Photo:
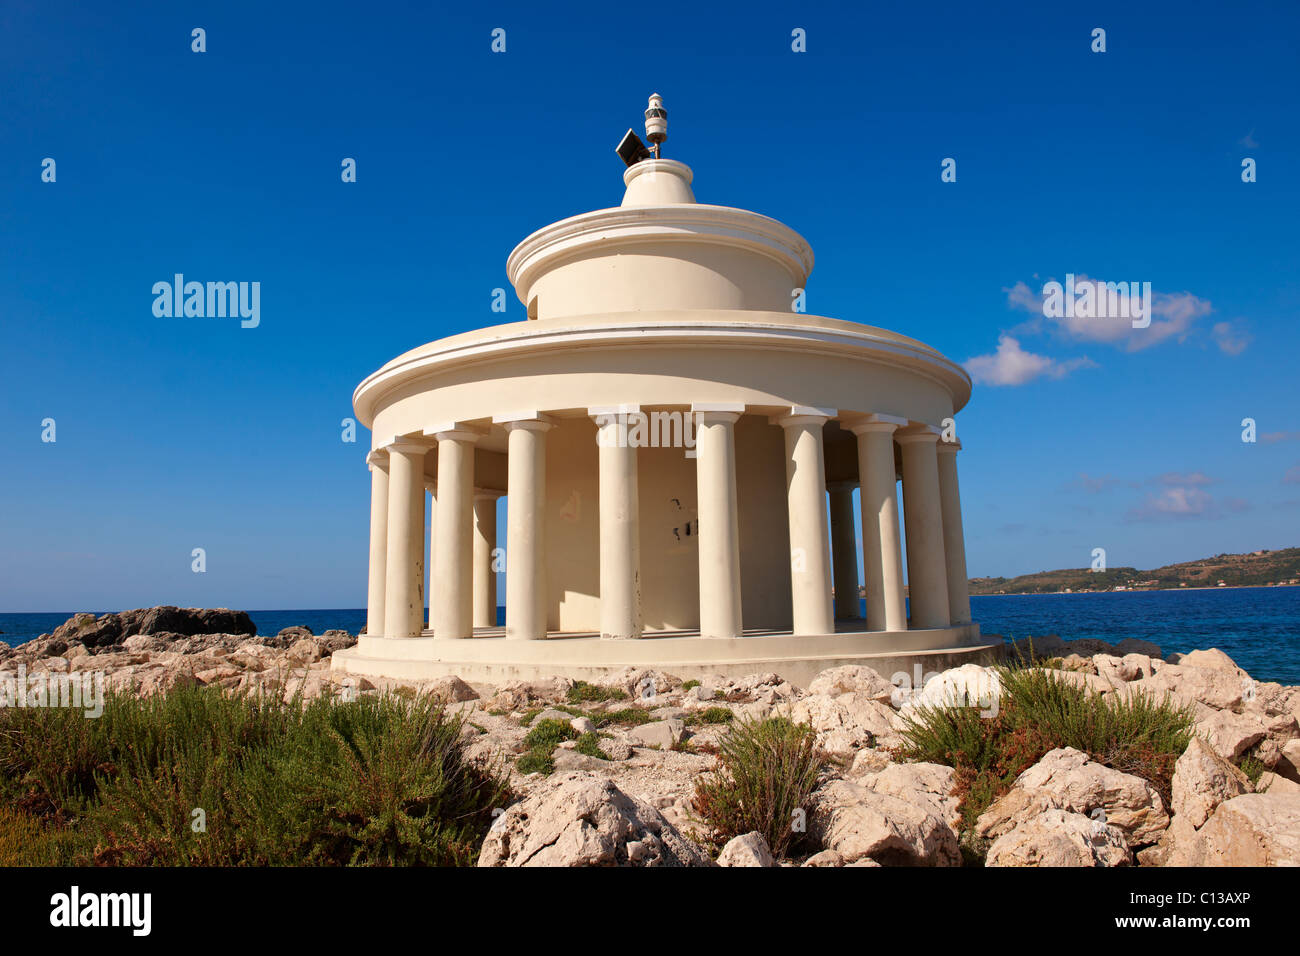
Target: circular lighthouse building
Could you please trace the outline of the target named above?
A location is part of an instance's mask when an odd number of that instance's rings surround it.
[[[798,684],[827,667],[860,662],[884,673],[932,671],[993,656],[1000,640],[982,638],[970,614],[957,471],[958,445],[945,425],[969,400],[972,382],[962,368],[922,342],[880,328],[794,311],[813,265],[813,250],[794,230],[759,213],[696,202],[691,168],[641,149],[626,170],[621,204],[564,219],[534,232],[511,252],[506,268],[528,319],[439,339],[399,356],[365,379],[353,395],[356,415],[373,432],[368,619],[357,646],[334,655],[333,667],[358,674],[411,678],[449,676],[492,682],[560,675],[592,679],[629,667],[654,667],[683,677],[773,671]],[[504,570],[505,626],[497,626],[497,572]],[[498,499],[505,496],[505,527],[497,527]]]

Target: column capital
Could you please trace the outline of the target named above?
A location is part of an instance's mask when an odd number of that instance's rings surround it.
[[[408,454],[427,453],[430,446],[425,443],[406,437],[395,436],[381,448],[390,455],[397,454]]]
[[[613,424],[617,423],[618,416],[623,416],[643,413],[640,404],[621,404],[614,406],[602,406],[588,407],[587,412],[592,419],[608,419],[604,422],[597,421],[597,424]]]
[[[366,456],[365,460],[369,468],[372,469],[377,466],[383,467],[387,465],[387,450],[379,447],[370,451]]]
[[[472,444],[477,442],[482,436],[480,432],[470,429],[462,423],[445,423],[428,430],[425,434],[431,434],[438,442],[449,441],[461,441]]]
[[[895,439],[901,444],[926,443],[936,443],[940,441],[941,431],[938,427],[922,424],[901,429],[895,433]]]
[[[691,414],[695,416],[698,424],[734,423],[746,412],[746,406],[742,403],[693,403],[690,407]]]
[[[529,410],[501,415],[493,416],[493,424],[502,425],[507,432],[516,429],[524,429],[536,431],[546,431],[555,426],[554,420],[547,414],[534,410]]]
[[[832,408],[798,405],[792,405],[789,413],[776,415],[771,418],[772,423],[785,427],[804,425],[820,425],[837,416],[839,410]]]
[[[908,425],[908,419],[876,413],[874,413],[846,423],[842,423],[842,427],[857,435],[875,432],[891,433]]]
[[[941,453],[950,453],[955,454],[962,449],[962,444],[960,440],[954,439],[950,441],[941,439],[938,444],[938,451]]]

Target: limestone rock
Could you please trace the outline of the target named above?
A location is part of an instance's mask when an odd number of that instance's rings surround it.
[[[1082,814],[1061,809],[1048,809],[1022,823],[993,842],[986,856],[986,866],[997,867],[1111,867],[1131,864],[1133,858],[1124,834],[1117,827],[1100,822]]]
[[[1157,792],[1147,781],[1092,761],[1086,754],[1072,748],[1060,748],[1050,752],[1020,775],[1010,791],[996,801],[976,822],[976,834],[981,837],[996,838],[1011,831],[1023,820],[1052,808],[1064,809],[1089,816],[1098,808],[1104,810],[1106,823],[1116,826],[1123,832],[1131,847],[1155,842],[1169,825],[1170,819]]]
[[[1179,666],[1202,667],[1224,672],[1238,678],[1248,676],[1227,654],[1217,648],[1210,648],[1203,650],[1194,650],[1180,657],[1178,662]]]
[[[884,865],[923,866],[958,866],[961,860],[956,831],[943,819],[922,805],[845,780],[831,780],[814,793],[809,832],[827,849],[834,850],[847,864],[868,857]]]
[[[1235,760],[1241,757],[1249,748],[1263,740],[1267,734],[1267,727],[1257,718],[1252,715],[1235,713],[1224,710],[1196,722],[1195,727],[1197,734],[1205,738],[1214,750],[1228,760]]]
[[[723,848],[717,860],[718,867],[775,867],[776,862],[764,837],[757,830],[731,839]]]
[[[1225,801],[1251,791],[1251,786],[1245,774],[1222,756],[1207,742],[1199,738],[1193,738],[1186,750],[1176,762],[1172,785],[1171,809],[1176,819],[1197,829],[1203,826],[1215,809]]]
[[[888,704],[895,689],[893,685],[876,671],[866,666],[847,665],[822,671],[809,683],[808,690],[810,694],[837,697],[843,694],[854,692],[865,694],[869,699]]]
[[[456,703],[477,700],[480,696],[471,686],[457,676],[451,676],[434,680],[427,690],[435,698],[445,703]]]
[[[1243,684],[1241,679],[1229,672],[1222,669],[1180,663],[1163,665],[1152,676],[1126,684],[1126,690],[1139,691],[1160,698],[1170,694],[1178,703],[1198,703],[1218,710],[1239,708],[1242,702]]]
[[[1222,803],[1206,823],[1190,840],[1177,842],[1168,860],[1170,866],[1300,866],[1300,794],[1272,790],[1267,793],[1247,793]]]
[[[628,736],[635,745],[670,750],[681,741],[685,728],[683,721],[676,719],[668,719],[642,724],[629,729]]]
[[[923,807],[956,829],[960,821],[960,799],[952,794],[956,784],[956,771],[951,767],[931,763],[890,763],[877,772],[866,774],[858,780],[860,784],[878,792],[887,793]]]
[[[842,867],[844,864],[843,857],[837,852],[833,850],[823,850],[809,857],[802,865],[806,867]]]
[[[976,706],[982,708],[992,708],[1001,697],[1001,682],[996,669],[975,664],[964,664],[931,677],[920,691],[914,692],[904,700],[900,708],[904,713],[913,708],[924,707]]]
[[[321,659],[321,649],[308,633],[308,636],[296,640],[288,649],[286,656],[291,663],[311,663]],[[279,636],[284,636],[287,631],[300,629],[288,628],[281,631]]]
[[[775,714],[787,717],[794,722],[807,724],[817,732],[819,748],[832,755],[848,758],[861,749],[879,745],[890,746],[900,742],[899,732],[905,724],[890,706],[863,692],[853,691],[834,697],[818,694],[810,695],[795,701],[783,702],[773,709]]]
[[[571,728],[579,734],[592,733],[597,729],[595,723],[588,718],[584,717],[576,717],[569,721]]]
[[[624,793],[614,783],[589,773],[556,774],[537,786],[524,800],[509,807],[489,831],[479,857],[478,866],[711,866],[708,856],[686,838],[653,807]]]
[[[1260,777],[1255,786],[1255,792],[1260,793],[1272,792],[1277,793],[1287,793],[1300,795],[1300,783],[1271,772],[1265,772]]]

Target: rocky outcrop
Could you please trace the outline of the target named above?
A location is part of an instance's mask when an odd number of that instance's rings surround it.
[[[827,850],[833,850],[847,865],[866,858],[885,866],[958,866],[961,860],[957,834],[947,820],[926,805],[846,780],[832,780],[814,792],[809,833]]]
[[[976,822],[976,836],[995,839],[1015,829],[1020,823],[1049,809],[1061,809],[1088,816],[1101,809],[1104,822],[1119,829],[1131,847],[1156,842],[1171,821],[1158,792],[1144,779],[1099,764],[1080,751],[1070,748],[1060,748],[1049,753],[1019,776],[1010,791],[997,800]]]
[[[733,838],[724,846],[717,859],[718,867],[775,867],[776,862],[764,837],[755,831]]]
[[[621,866],[646,867],[712,866],[706,853],[682,835],[657,809],[624,793],[610,781],[590,773],[568,773],[547,780],[522,801],[509,807],[494,824],[483,844],[478,863],[482,867],[507,866]]]
[[[1300,866],[1300,794],[1271,791],[1267,793],[1248,793],[1229,799],[1218,806],[1205,824],[1189,840],[1177,842],[1167,862],[1174,866]]]
[[[173,606],[159,606],[100,615],[77,614],[56,629],[49,637],[55,642],[63,642],[65,647],[75,643],[94,648],[118,644],[131,635],[173,634],[184,636],[215,634],[254,635],[257,629],[246,612],[222,608],[216,609],[181,608]]]
[[[1133,857],[1124,833],[1116,827],[1081,814],[1058,808],[1051,808],[1029,818],[993,842],[986,856],[986,867],[1111,867],[1131,864]]]

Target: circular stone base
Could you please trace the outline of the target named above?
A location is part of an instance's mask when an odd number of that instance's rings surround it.
[[[331,670],[357,675],[416,680],[455,676],[467,681],[497,684],[517,680],[535,680],[561,676],[594,682],[628,668],[652,668],[689,680],[708,676],[739,677],[747,674],[775,672],[796,686],[805,687],[819,671],[852,663],[870,667],[889,680],[901,672],[915,685],[925,676],[967,663],[990,664],[1001,658],[1005,647],[1000,636],[981,636],[977,623],[950,628],[891,632],[863,632],[820,635],[758,635],[732,639],[710,639],[693,635],[647,636],[637,640],[604,640],[596,636],[562,636],[536,641],[507,640],[495,628],[492,635],[460,640],[439,640],[431,636],[405,639],[362,635],[356,646],[333,654]]]

